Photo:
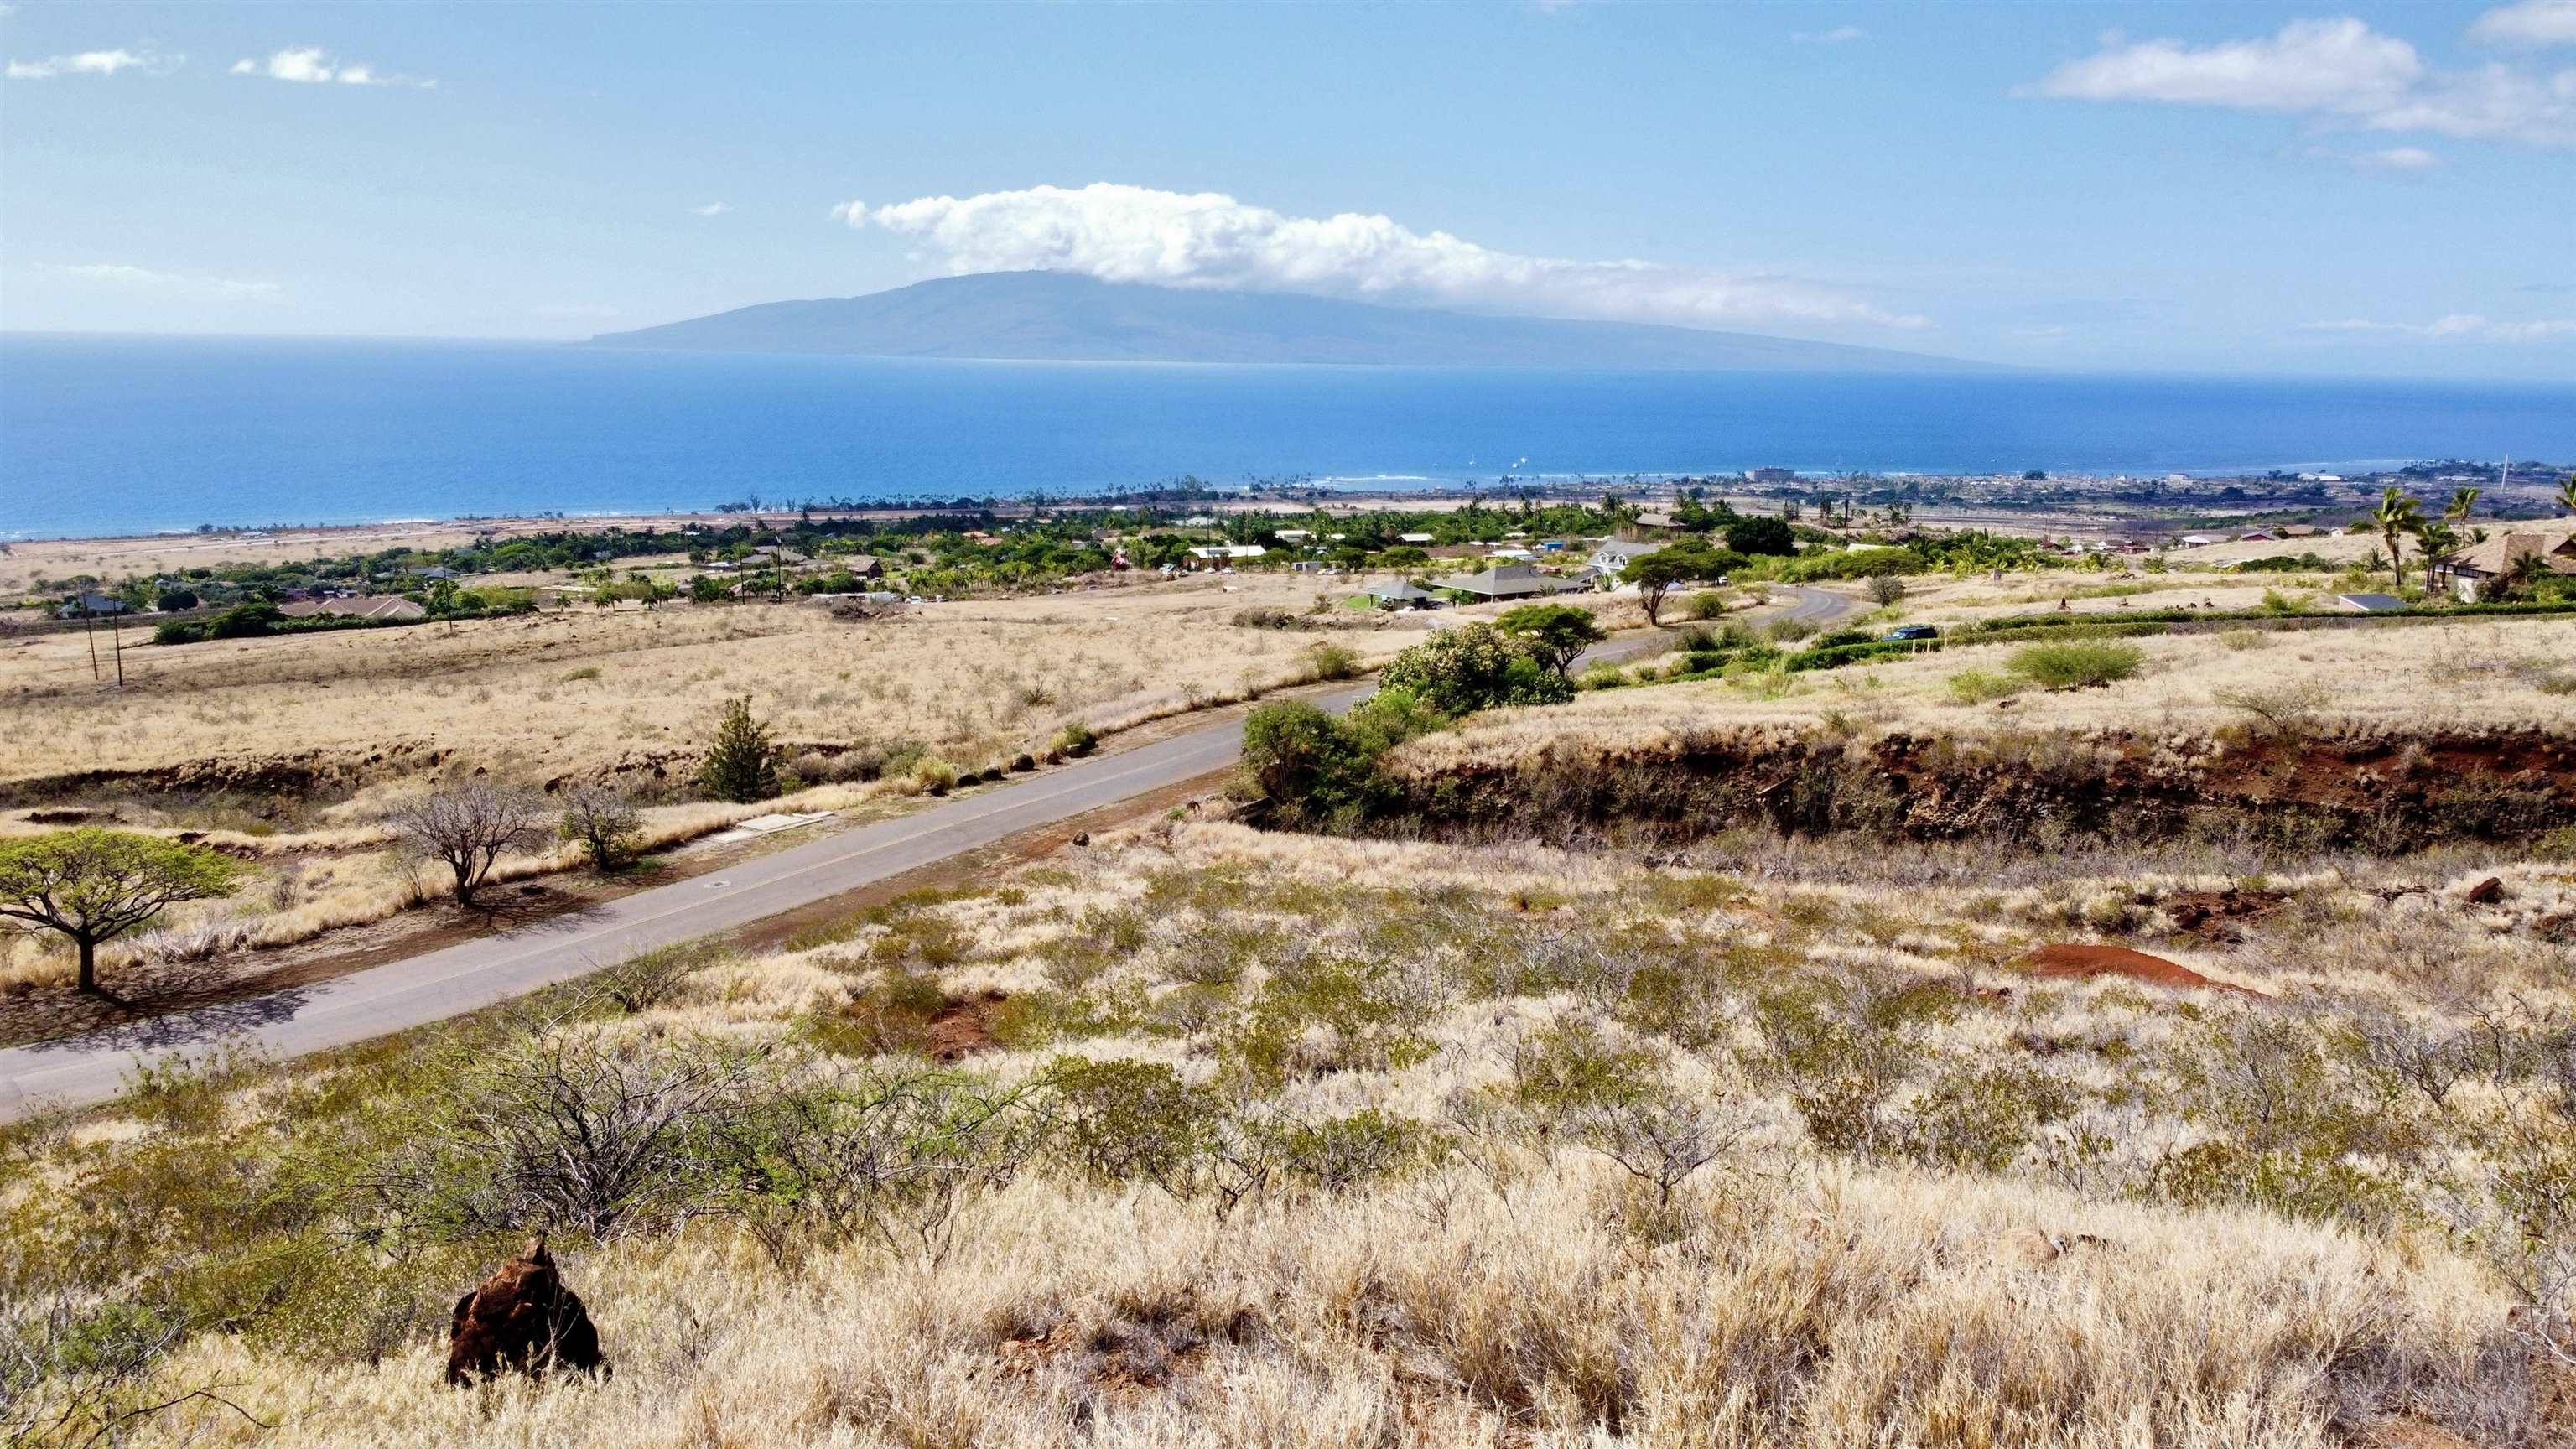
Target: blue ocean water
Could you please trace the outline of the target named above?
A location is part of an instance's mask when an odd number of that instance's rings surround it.
[[[1768,465],[1824,470],[2210,472],[2438,457],[2576,457],[2576,386],[2048,375],[1870,376],[956,362],[624,352],[532,344],[14,336],[0,338],[0,538],[551,511],[582,513],[700,508],[740,498],[1006,496],[1149,485],[1190,474],[1221,485],[1256,476],[1468,482],[1520,475],[1710,472]]]

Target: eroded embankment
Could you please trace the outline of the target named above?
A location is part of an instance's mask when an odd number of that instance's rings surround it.
[[[1965,739],[1893,733],[1874,738],[1775,729],[1691,735],[1649,754],[1605,754],[1574,738],[1555,742],[1516,761],[1409,768],[1400,755],[1390,765],[1401,799],[1382,824],[1447,839],[1538,838],[1565,844],[1593,837],[1668,843],[1747,824],[1805,833],[1857,830],[1913,840],[1991,838],[2037,844],[2083,836],[2151,840],[2207,831],[2304,847],[2355,846],[2388,853],[2451,840],[2524,841],[2576,826],[2576,737],[2533,729],[2306,739],[2094,731],[2037,733]]]

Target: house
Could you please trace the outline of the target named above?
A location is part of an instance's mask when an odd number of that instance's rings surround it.
[[[413,571],[413,576],[425,582],[452,581],[458,577],[455,571],[442,566],[435,566]]]
[[[883,563],[879,558],[869,555],[859,555],[843,561],[846,571],[855,577],[865,579],[879,579],[884,573]]]
[[[2405,599],[2384,593],[2351,593],[2337,595],[2333,601],[2335,610],[2344,613],[2373,613],[2408,608]]]
[[[1281,529],[1275,531],[1275,537],[1283,543],[1294,544],[1304,544],[1314,537],[1311,531],[1303,529]]]
[[[1493,560],[1508,561],[1534,561],[1537,556],[1534,552],[1524,547],[1507,547],[1494,550],[1487,556]]]
[[[2279,536],[2285,539],[2316,537],[2325,531],[2314,525],[2304,524],[2286,524],[2276,530]]]
[[[2265,541],[2277,541],[2277,535],[2267,530],[2258,529],[2239,534],[2236,541],[2242,542]]]
[[[1635,559],[1659,551],[1664,545],[1660,543],[1619,540],[1611,540],[1605,542],[1590,555],[1588,563],[1614,579]]]
[[[1204,565],[1225,565],[1237,560],[1257,559],[1265,556],[1267,551],[1263,545],[1212,545],[1193,547],[1189,551],[1194,569]]]
[[[1436,541],[1435,535],[1427,532],[1409,532],[1398,535],[1399,542],[1409,545],[1428,546]]]
[[[2200,546],[2220,543],[2228,541],[2224,536],[2205,533],[2195,533],[2181,536],[2179,543],[2184,546]]]
[[[1759,484],[1786,484],[1796,481],[1796,473],[1791,469],[1776,467],[1762,467],[1746,471],[1743,476],[1749,481]]]
[[[280,606],[280,613],[287,617],[345,616],[368,620],[412,621],[426,618],[428,613],[424,605],[397,595],[369,595],[294,602]]]
[[[96,593],[84,592],[77,595],[57,611],[57,618],[70,619],[89,617],[110,617],[131,612],[131,606],[122,600]]]
[[[1365,593],[1382,608],[1409,608],[1426,609],[1439,607],[1441,601],[1440,596],[1404,580],[1398,580],[1392,583],[1369,588]]]
[[[1542,573],[1528,563],[1505,563],[1477,573],[1440,578],[1432,581],[1434,588],[1469,594],[1488,600],[1512,599],[1583,591],[1591,587],[1589,580]]]
[[[2533,532],[2508,532],[2469,548],[2432,561],[2429,572],[2432,586],[2467,602],[2476,602],[2498,592],[2500,586],[2523,568],[2525,559],[2538,558],[2541,570],[2563,576],[2576,576],[2576,535],[2555,539]]]

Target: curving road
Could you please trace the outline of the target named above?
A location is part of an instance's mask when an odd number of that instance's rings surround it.
[[[286,991],[33,1046],[0,1049],[0,1122],[44,1106],[81,1106],[113,1098],[134,1068],[225,1039],[248,1040],[272,1056],[290,1058],[436,1022],[594,971],[640,951],[741,926],[1095,809],[1225,769],[1240,755],[1242,727],[1238,718],[1120,753],[1080,761],[1035,778],[748,860],[719,872],[624,896],[584,911]],[[1767,615],[1822,625],[1858,607],[1854,599],[1825,590],[1797,588],[1795,604]],[[1599,645],[1576,664],[1642,653],[1665,642],[1661,635]],[[1366,684],[1320,698],[1327,708],[1345,709],[1372,691]]]

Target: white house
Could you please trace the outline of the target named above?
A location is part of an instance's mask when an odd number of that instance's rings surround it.
[[[1589,556],[1588,563],[1614,579],[1635,559],[1657,552],[1666,545],[1653,542],[1614,540],[1606,541]]]
[[[1266,556],[1266,547],[1259,545],[1213,545],[1194,547],[1189,550],[1194,568],[1204,564],[1229,564],[1237,560],[1257,559]]]

